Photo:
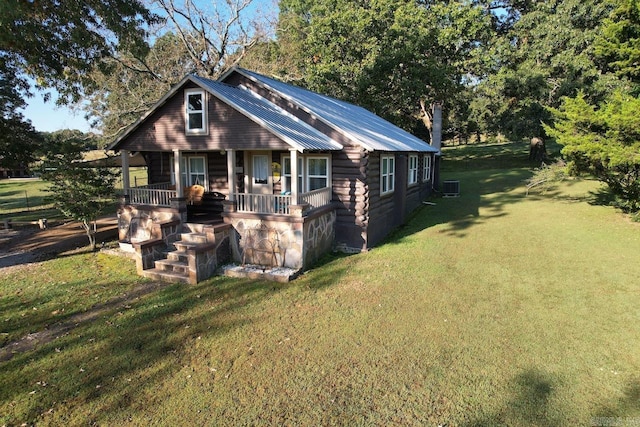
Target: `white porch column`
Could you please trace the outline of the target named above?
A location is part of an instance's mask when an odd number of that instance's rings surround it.
[[[180,198],[184,197],[184,192],[183,185],[181,179],[182,170],[181,172],[182,162],[182,151],[178,150],[173,150],[174,156],[174,172],[175,176],[174,178],[177,197]]]
[[[130,187],[130,181],[129,158],[129,154],[130,152],[126,150],[122,150],[121,153],[122,178],[124,194],[128,194]]]
[[[299,174],[298,167],[298,153],[296,149],[290,150],[291,172],[291,187],[292,203],[298,205],[298,194],[299,190],[298,185],[298,178]]]
[[[229,193],[228,198],[229,201],[234,201],[237,190],[236,175],[235,171],[236,159],[236,152],[232,149],[226,150],[227,154],[227,167],[228,177],[227,175],[228,183],[228,189]]]

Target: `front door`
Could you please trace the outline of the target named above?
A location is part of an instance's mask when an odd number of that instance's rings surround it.
[[[271,165],[269,153],[265,154],[261,153],[262,154],[253,154],[252,157],[251,191],[251,193],[258,194],[272,194]]]

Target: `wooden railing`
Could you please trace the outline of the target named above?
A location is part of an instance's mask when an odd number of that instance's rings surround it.
[[[236,194],[237,210],[243,212],[279,214],[290,215],[289,205],[296,204],[290,194],[281,195],[240,193]],[[329,204],[331,201],[331,188],[327,187],[299,195],[300,203],[304,203],[309,204],[312,209]]]
[[[292,195],[256,194],[240,193],[236,194],[237,210],[241,212],[268,213],[275,213],[288,215],[290,212],[289,207],[292,203]]]
[[[331,187],[327,187],[319,189],[313,191],[301,194],[300,197],[301,202],[306,203],[310,205],[312,209],[329,204],[331,201],[332,191]]]
[[[129,196],[131,204],[142,204],[156,206],[171,206],[170,199],[177,198],[177,192],[174,190],[147,188],[130,188],[126,191]]]

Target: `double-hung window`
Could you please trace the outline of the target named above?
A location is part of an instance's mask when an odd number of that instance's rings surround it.
[[[423,181],[429,181],[431,178],[431,155],[427,154],[426,154],[424,155],[423,156]]]
[[[282,162],[282,174],[284,179],[283,182],[283,192],[291,191],[292,180],[291,173],[291,157],[283,157]],[[300,157],[298,157],[298,192],[304,192],[303,181],[303,159]]]
[[[307,157],[307,181],[308,179],[307,191],[311,191],[323,188],[328,187],[329,177],[328,162],[328,158],[324,157]]]
[[[206,100],[205,93],[202,89],[189,89],[185,91],[185,106],[186,104],[185,118],[186,134],[207,134]]]
[[[418,181],[418,156],[416,155],[409,155],[408,160],[408,185],[412,185],[417,183]]]
[[[381,156],[381,193],[382,195],[390,193],[394,191],[395,173],[395,156]]]
[[[206,159],[204,156],[194,156],[184,155],[182,158],[182,163],[180,167],[182,186],[187,187],[193,185],[201,185],[206,188],[208,188],[207,170]],[[170,180],[172,185],[175,185],[175,178],[174,159],[172,155],[170,158],[170,173],[171,177]]]

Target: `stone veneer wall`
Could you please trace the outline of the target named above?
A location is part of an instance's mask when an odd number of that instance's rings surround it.
[[[336,219],[335,209],[330,209],[303,217],[268,215],[256,215],[237,213],[227,214],[225,221],[233,226],[235,233],[235,238],[230,239],[233,261],[245,264],[253,264],[274,267],[286,267],[296,269],[303,269],[309,267],[323,254],[331,250],[335,235],[334,227]]]
[[[184,200],[180,199],[175,199],[172,203],[172,207],[162,207],[142,205],[129,205],[127,196],[122,198],[117,210],[118,224],[118,239],[121,241],[132,242],[139,242],[151,239],[164,239],[168,244],[175,240],[177,236],[166,236],[166,233],[171,231],[166,230],[164,224],[168,224],[174,222],[178,224],[186,223],[186,204]],[[176,225],[174,233],[180,233],[180,226]]]

